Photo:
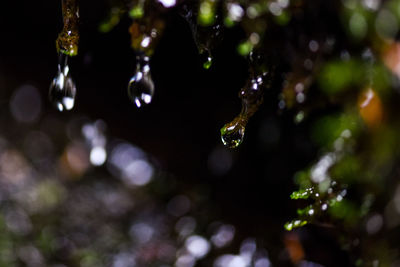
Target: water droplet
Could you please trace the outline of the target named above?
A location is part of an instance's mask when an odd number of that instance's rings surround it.
[[[50,86],[49,93],[49,99],[55,106],[59,111],[70,110],[74,107],[75,98],[76,94],[76,87],[74,82],[70,76],[69,71],[69,67],[67,63],[68,57],[67,55],[61,53],[58,66],[58,71]]]
[[[209,69],[212,65],[212,59],[213,61],[211,53],[208,51],[205,52],[201,54],[201,59],[203,63],[203,68],[205,69]]]
[[[209,69],[211,67],[212,63],[212,58],[209,56],[203,64],[203,68],[205,69]]]
[[[216,25],[210,26],[200,26],[197,19],[200,18],[191,12],[186,11],[183,15],[186,19],[190,25],[194,40],[201,58],[202,65],[204,69],[209,69],[212,64],[212,57],[211,52],[215,50],[215,49],[222,40],[223,35],[222,32],[224,28],[220,21]]]
[[[131,101],[135,103],[135,105],[139,108],[143,106],[151,103],[154,92],[154,84],[150,74],[149,57],[145,56],[138,56],[137,61],[137,67],[136,72],[129,82],[128,87],[128,94]]]
[[[130,98],[136,105],[139,108],[150,103],[152,99],[154,92],[154,84],[150,76],[150,73],[146,73],[139,71],[132,77],[129,83],[128,88],[128,93]]]
[[[222,127],[220,131],[221,133],[221,139],[224,145],[230,148],[235,148],[239,146],[242,142],[244,138],[245,128],[245,122],[239,118],[235,118],[232,122],[226,124]]]
[[[263,100],[264,77],[266,76],[266,73],[264,74],[248,80],[247,84],[239,91],[239,96],[242,101],[242,109],[239,115],[231,122],[225,125],[221,129],[221,139],[224,145],[230,148],[236,148],[242,143],[244,136],[245,131],[245,127],[248,121],[258,109],[258,107],[262,104]]]

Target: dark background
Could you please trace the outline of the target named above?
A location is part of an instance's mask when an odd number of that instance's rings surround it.
[[[217,175],[209,169],[209,157],[212,150],[222,148],[218,130],[240,112],[240,101],[236,94],[247,79],[247,63],[236,53],[236,46],[242,35],[238,29],[226,31],[222,42],[214,52],[214,63],[209,71],[204,70],[188,25],[174,9],[166,16],[167,26],[151,61],[151,71],[156,87],[156,92],[151,105],[140,110],[127,98],[126,86],[134,71],[135,62],[128,31],[130,19],[125,17],[111,33],[103,34],[97,30],[99,24],[107,15],[109,7],[105,1],[82,1],[80,5],[80,32],[81,36],[78,56],[70,60],[71,73],[77,85],[77,95],[74,110],[64,113],[58,113],[47,100],[48,88],[57,68],[57,55],[54,42],[62,27],[61,8],[59,1],[5,1],[0,10],[0,93],[2,102],[7,101],[15,88],[27,82],[39,87],[45,107],[45,112],[66,120],[78,114],[83,114],[93,119],[102,119],[106,122],[109,135],[130,141],[154,156],[163,171],[171,173],[177,180],[178,189],[183,193],[193,190],[201,190],[209,202],[202,209],[207,216],[216,217],[235,225],[240,236],[253,236],[263,239],[272,259],[288,263],[282,241],[285,234],[283,224],[295,215],[296,204],[288,198],[295,187],[293,180],[294,173],[309,164],[317,152],[309,137],[307,121],[298,125],[294,123],[291,112],[279,112],[278,103],[279,84],[274,85],[265,95],[264,104],[249,123],[243,144],[237,149],[228,151],[234,161],[228,172]],[[306,258],[314,259],[328,266],[345,266],[345,262],[331,237],[331,230],[311,226],[298,231],[306,247]]]

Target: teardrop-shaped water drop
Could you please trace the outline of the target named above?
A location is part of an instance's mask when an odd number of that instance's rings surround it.
[[[226,124],[222,127],[220,131],[221,133],[221,139],[224,145],[230,148],[235,148],[239,146],[242,142],[244,138],[245,128],[245,122],[240,119],[236,118],[231,122]]]
[[[154,94],[154,84],[151,77],[150,72],[145,70],[143,71],[138,70],[135,74],[130,80],[128,87],[128,94],[131,101],[135,103],[138,108],[139,108],[150,103]]]
[[[76,94],[76,87],[74,82],[69,74],[69,67],[67,63],[67,56],[63,55],[60,55],[60,61],[58,67],[58,72],[52,82],[50,86],[49,93],[49,99],[53,104],[59,111],[70,110],[74,107],[75,98]]]
[[[205,69],[209,69],[212,65],[212,59],[213,61],[211,53],[208,51],[206,51],[204,52],[200,55],[201,59],[201,60],[203,63],[203,68]]]

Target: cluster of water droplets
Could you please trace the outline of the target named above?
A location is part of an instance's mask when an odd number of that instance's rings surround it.
[[[130,80],[128,86],[128,95],[131,101],[139,108],[146,105],[151,103],[154,93],[154,85],[153,81],[151,77],[149,61],[150,59],[147,55],[142,54],[137,56],[137,60],[136,71]]]
[[[264,79],[267,74],[267,72],[248,80],[246,84],[239,92],[239,96],[242,101],[242,107],[241,111],[237,117],[236,117],[230,122],[224,125],[220,130],[221,134],[221,139],[224,145],[230,148],[235,148],[239,146],[242,142],[244,138],[245,130],[246,125],[251,116],[257,111],[259,106],[263,103],[263,99]]]
[[[70,75],[68,63],[68,56],[63,53],[60,53],[59,58],[58,66],[58,70],[56,75],[53,80],[50,86],[49,93],[49,98],[51,102],[59,111],[70,110],[74,107],[76,92],[76,87],[74,82]]]

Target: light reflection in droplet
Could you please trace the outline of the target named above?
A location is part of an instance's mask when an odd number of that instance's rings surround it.
[[[75,101],[73,97],[67,97],[67,96],[63,98],[62,103],[63,103],[66,110],[70,110],[72,109],[74,105],[74,101]],[[62,111],[61,109],[60,111]]]
[[[141,55],[137,59],[138,62],[135,73],[130,80],[128,86],[128,95],[132,102],[139,108],[150,103],[154,94],[154,83],[151,77],[150,67],[149,62],[149,57]],[[147,37],[142,40],[141,46],[144,47],[150,45],[151,38]]]
[[[221,133],[221,140],[224,145],[230,148],[235,148],[237,147],[243,142],[245,130],[245,124],[243,124],[244,121],[240,119],[235,119],[231,122],[226,124],[222,127],[220,131]]]
[[[49,99],[53,104],[59,111],[70,110],[73,108],[76,94],[76,86],[69,73],[69,67],[67,63],[69,57],[62,53],[60,53],[58,68],[58,72],[52,82],[50,86],[49,93]]]

